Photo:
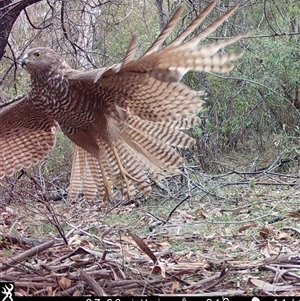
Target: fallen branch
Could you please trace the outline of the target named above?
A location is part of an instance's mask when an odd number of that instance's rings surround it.
[[[0,238],[7,240],[11,243],[14,244],[18,244],[29,245],[34,247],[42,244],[48,241],[44,240],[45,239],[37,239],[24,237],[20,236],[8,235],[0,232]]]
[[[94,291],[96,296],[107,296],[106,292],[103,289],[93,278],[84,271],[82,270],[80,273],[81,276],[88,284]]]
[[[30,257],[35,256],[45,250],[52,247],[53,246],[55,241],[53,240],[45,243],[32,248],[14,257],[10,260],[8,262],[4,263],[0,266],[0,271],[4,271],[10,268],[10,267],[14,267],[17,263],[18,264],[27,259]]]

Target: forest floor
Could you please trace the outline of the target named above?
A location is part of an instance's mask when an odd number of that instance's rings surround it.
[[[243,295],[300,296],[300,179],[298,174],[274,172],[271,168],[255,172],[232,172],[216,175],[208,175],[190,167],[186,172],[186,177],[169,179],[165,191],[156,188],[151,196],[131,204],[115,206],[101,202],[70,202],[66,200],[48,202],[40,200],[11,202],[0,207],[0,281],[13,281],[16,287],[15,292],[18,296],[59,295],[134,296],[148,295],[230,296]]]

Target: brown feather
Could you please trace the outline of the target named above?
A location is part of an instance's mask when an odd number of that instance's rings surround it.
[[[10,105],[6,108],[0,111],[0,178],[6,176],[10,176],[15,172],[25,167],[29,167],[45,158],[53,148],[55,144],[56,133],[58,126],[55,121],[35,108],[29,100],[26,97]]]
[[[143,56],[135,60],[137,45],[137,37],[133,36],[122,63],[85,72],[74,70],[51,49],[42,47],[31,49],[25,52],[23,62],[31,76],[32,88],[23,101],[0,114],[0,164],[0,175],[10,175],[15,171],[38,161],[46,156],[55,143],[55,130],[57,122],[65,134],[76,144],[70,183],[70,197],[75,197],[81,190],[87,199],[92,199],[97,195],[101,198],[111,198],[117,188],[128,199],[135,197],[136,188],[145,194],[150,194],[151,188],[147,173],[158,182],[167,173],[177,173],[184,161],[173,147],[190,147],[195,144],[195,140],[181,131],[195,126],[200,120],[195,115],[202,108],[203,102],[199,97],[201,92],[196,92],[179,82],[183,75],[190,70],[200,71],[227,72],[233,68],[230,62],[239,58],[242,53],[226,53],[220,49],[240,40],[244,35],[231,38],[211,44],[200,46],[198,44],[221,25],[237,8],[231,9],[201,32],[188,39],[203,21],[216,4],[214,0],[178,37],[168,44],[164,43],[175,27],[183,10],[182,6],[177,10],[165,28]],[[12,117],[14,121],[12,126],[8,122]],[[38,51],[40,59],[35,59]]]

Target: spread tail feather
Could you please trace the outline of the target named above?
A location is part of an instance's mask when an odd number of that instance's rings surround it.
[[[98,115],[105,116],[107,137],[102,132],[103,128],[97,128],[96,121],[93,125],[98,133],[98,144],[100,152],[95,164],[97,172],[103,177],[91,184],[83,177],[80,183],[83,191],[87,185],[88,194],[98,189],[98,194],[102,197],[104,189],[107,194],[114,192],[114,187],[118,189],[128,198],[134,197],[135,187],[145,194],[149,194],[152,190],[147,176],[148,172],[154,179],[159,180],[168,172],[179,172],[178,168],[184,161],[173,147],[190,147],[195,144],[194,139],[180,131],[195,126],[199,120],[195,115],[202,108],[203,102],[199,97],[199,93],[178,82],[188,70],[225,73],[229,71],[234,67],[229,63],[238,59],[242,53],[220,51],[221,49],[242,39],[246,35],[241,35],[201,46],[197,45],[219,27],[228,17],[234,13],[237,7],[230,10],[207,27],[201,32],[196,34],[188,40],[187,38],[203,21],[216,4],[218,0],[214,0],[180,35],[167,45],[163,45],[178,21],[183,10],[182,6],[177,10],[157,39],[139,59],[134,58],[137,47],[137,39],[134,35],[122,63],[89,73],[96,87],[106,91],[110,112],[101,111]],[[72,174],[76,178],[82,172],[90,174],[94,171],[89,164],[83,164],[83,168],[73,167]],[[81,155],[81,159],[92,161],[90,157]],[[76,153],[75,158],[80,157]],[[95,179],[91,176],[91,182]]]

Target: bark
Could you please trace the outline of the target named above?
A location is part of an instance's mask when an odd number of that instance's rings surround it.
[[[42,1],[43,0],[25,0],[21,1],[9,0],[4,0],[0,1],[0,60],[1,60],[5,52],[5,48],[7,44],[8,40],[8,38],[12,29],[14,23],[23,9],[35,3]]]

